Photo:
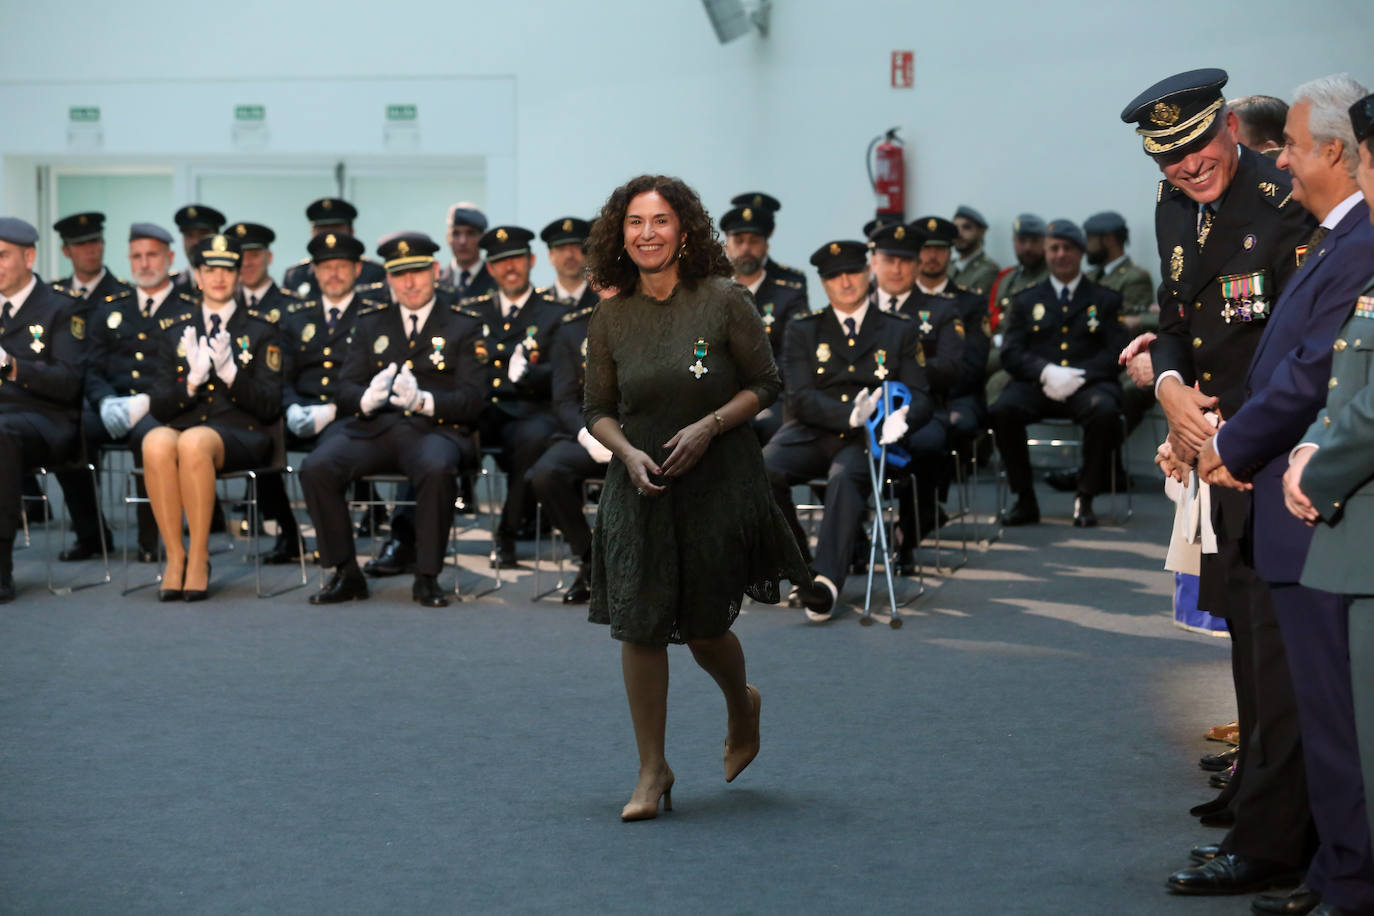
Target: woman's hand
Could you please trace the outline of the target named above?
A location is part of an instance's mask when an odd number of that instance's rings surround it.
[[[652,483],[649,475],[662,475],[662,470],[654,464],[647,454],[640,450],[631,448],[622,456],[622,462],[626,468],[631,482],[640,495],[657,495],[663,492],[666,488]]]
[[[681,476],[691,469],[701,458],[715,434],[717,425],[713,417],[700,420],[678,431],[663,447],[672,450],[662,467],[662,475],[671,478]]]

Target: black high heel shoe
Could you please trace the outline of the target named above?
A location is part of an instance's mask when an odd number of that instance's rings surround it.
[[[206,600],[208,596],[208,587],[211,575],[211,564],[207,559],[206,589],[187,589],[182,592],[185,602],[194,602]]]
[[[184,591],[181,587],[173,589],[165,589],[159,588],[157,599],[160,602],[167,602],[183,600]],[[184,585],[185,566],[183,563],[183,583]]]

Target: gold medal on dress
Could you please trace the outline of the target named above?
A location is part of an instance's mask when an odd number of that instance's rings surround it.
[[[446,340],[441,336],[436,336],[431,338],[432,351],[429,355],[429,359],[436,368],[442,370],[444,367],[444,359],[443,348]]]
[[[692,351],[696,361],[688,369],[696,379],[700,380],[709,370],[702,362],[707,355],[709,348],[707,343],[703,338],[699,338],[694,342]]]
[[[1096,305],[1090,305],[1088,309],[1088,320],[1087,325],[1090,332],[1096,332],[1100,324],[1097,314],[1097,309]]]
[[[889,370],[886,365],[886,351],[883,349],[876,349],[874,355],[875,365],[874,376],[881,380],[885,380],[889,373]]]
[[[240,337],[236,341],[241,349],[237,356],[242,366],[246,366],[251,362],[253,355],[250,349],[251,343],[250,338],[245,335]]]

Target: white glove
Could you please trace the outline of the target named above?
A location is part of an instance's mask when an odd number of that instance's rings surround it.
[[[849,422],[850,428],[858,428],[862,426],[870,419],[877,407],[882,395],[881,388],[864,389],[855,396]]]
[[[528,369],[528,362],[525,352],[525,348],[523,342],[515,348],[509,362],[508,377],[511,383],[518,383]]]
[[[198,339],[193,328],[188,326],[183,333],[182,342],[185,348],[188,367],[187,386],[192,394],[208,379],[212,366],[212,361],[209,347],[203,338]]]
[[[289,431],[299,438],[306,438],[314,434],[313,409],[296,404],[287,405],[285,413],[286,424]]]
[[[127,405],[128,398],[112,396],[102,399],[99,405],[99,412],[101,421],[112,439],[121,439],[128,433],[132,426]]]
[[[318,435],[337,417],[337,405],[333,403],[314,405],[309,409],[313,420],[313,435]]]
[[[598,463],[603,464],[608,463],[613,456],[612,452],[590,433],[587,428],[582,427],[577,434],[577,441],[587,452],[592,459]]]
[[[8,366],[11,358],[7,352],[0,346],[0,368],[4,368]]]
[[[370,415],[386,403],[389,391],[398,369],[397,364],[393,362],[374,376],[365,391],[360,402],[360,410],[365,415]]]
[[[393,406],[404,411],[415,411],[420,405],[422,400],[421,393],[418,388],[418,383],[411,371],[407,366],[396,376],[388,402]]]
[[[146,394],[137,394],[126,398],[126,405],[127,419],[131,430],[150,412],[150,396]]]
[[[238,367],[233,357],[232,340],[226,331],[222,330],[209,339],[209,349],[214,371],[218,378],[228,385],[232,385],[237,373]]]
[[[909,405],[905,405],[884,418],[879,439],[879,445],[890,445],[903,438],[908,430],[907,416]]]
[[[1060,402],[1064,401],[1081,387],[1084,383],[1085,372],[1082,368],[1047,365],[1042,369],[1040,377],[1042,389],[1048,398]]]

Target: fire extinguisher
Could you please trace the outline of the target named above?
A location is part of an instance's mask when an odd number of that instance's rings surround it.
[[[898,128],[894,127],[870,142],[867,155],[868,176],[876,197],[876,215],[895,215],[904,221],[905,215],[905,172],[903,143],[897,136]]]

